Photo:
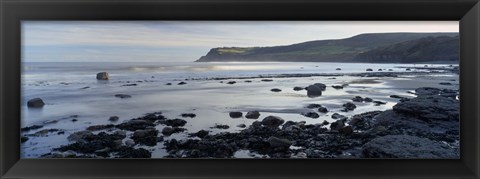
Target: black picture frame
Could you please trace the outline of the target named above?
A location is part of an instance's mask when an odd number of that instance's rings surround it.
[[[290,0],[119,0],[115,1],[105,0],[0,0],[1,31],[0,36],[1,47],[0,78],[0,178],[478,178],[480,174],[479,154],[480,150],[479,127],[480,79],[480,4],[478,0]],[[20,159],[20,57],[21,53],[20,24],[21,20],[394,20],[460,20],[461,58],[460,62],[461,142],[461,158],[448,160],[366,159],[267,159],[260,160],[240,159]]]

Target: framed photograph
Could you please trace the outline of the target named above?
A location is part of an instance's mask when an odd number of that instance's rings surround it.
[[[479,73],[479,30],[480,6],[477,1],[357,1],[149,1],[41,1],[1,1],[1,116],[0,177],[5,178],[146,178],[263,178],[421,178],[479,178]]]

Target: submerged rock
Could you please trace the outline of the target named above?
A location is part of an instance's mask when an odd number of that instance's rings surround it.
[[[192,118],[196,117],[196,114],[192,113],[184,113],[180,115],[183,117],[188,117]]]
[[[231,128],[227,125],[217,124],[211,128],[223,129],[227,129]]]
[[[305,117],[314,118],[319,118],[320,117],[318,113],[314,112],[309,112],[301,114],[305,116]]]
[[[258,119],[260,117],[260,113],[257,111],[250,111],[244,116],[248,119]]]
[[[185,82],[180,82],[176,85],[184,85],[188,83]]]
[[[293,90],[296,91],[300,91],[306,89],[303,87],[294,87]]]
[[[272,82],[274,80],[272,79],[263,79],[260,81],[265,82]]]
[[[332,88],[337,89],[342,89],[345,87],[341,85],[332,85]]]
[[[329,110],[325,107],[319,107],[318,110],[318,112],[325,113],[329,112],[327,111]]]
[[[97,73],[96,78],[98,80],[109,80],[109,74],[106,72],[99,72],[101,73]]]
[[[131,98],[131,95],[121,94],[115,94],[114,96],[122,99],[127,98]]]
[[[305,107],[310,109],[319,108],[323,106],[319,104],[318,104],[309,104]]]
[[[281,92],[283,90],[276,88],[271,89],[272,92]]]
[[[32,130],[43,128],[45,126],[39,125],[34,125],[30,126],[22,128],[21,129],[22,132],[26,132]]]
[[[237,82],[235,81],[231,81],[227,82],[227,84],[235,84]]]
[[[44,101],[40,98],[34,98],[32,99],[27,102],[27,106],[31,108],[40,108],[44,106],[45,105]]]
[[[376,138],[365,144],[362,148],[362,153],[364,157],[369,158],[420,158],[424,159],[433,158],[440,159],[459,158],[459,154],[454,150],[447,145],[427,139],[413,136],[405,135],[390,135],[382,137]]]

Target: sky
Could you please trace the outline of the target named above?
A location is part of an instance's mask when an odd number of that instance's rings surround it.
[[[251,47],[287,45],[315,40],[334,39],[341,39],[364,33],[409,32],[459,32],[459,21],[22,21],[22,62],[184,62],[195,61],[208,52],[211,48],[220,47]]]

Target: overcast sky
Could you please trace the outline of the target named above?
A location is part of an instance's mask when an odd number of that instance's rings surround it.
[[[286,45],[314,40],[346,38],[363,33],[394,32],[459,32],[459,26],[458,21],[393,21],[386,22],[374,21],[311,21],[307,22],[289,21],[169,21],[23,21],[22,26],[22,61],[27,62],[139,62],[193,61],[204,55],[212,48],[237,46],[241,47]]]

